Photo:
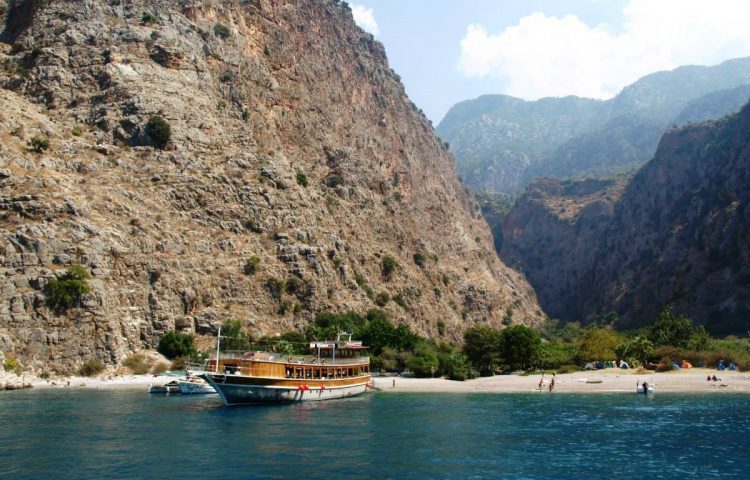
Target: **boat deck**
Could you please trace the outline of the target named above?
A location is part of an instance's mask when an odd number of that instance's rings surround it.
[[[342,357],[333,358],[329,357],[318,357],[314,355],[293,355],[277,354],[266,352],[222,352],[221,363],[233,360],[242,360],[281,364],[295,364],[309,366],[352,366],[365,364],[369,364],[370,360],[370,356]],[[214,365],[214,359],[209,362]]]

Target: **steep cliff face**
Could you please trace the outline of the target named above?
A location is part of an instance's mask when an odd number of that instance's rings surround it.
[[[0,350],[18,355],[26,365],[67,370],[92,355],[113,363],[135,349],[154,345],[163,331],[173,328],[207,333],[226,318],[241,318],[256,335],[301,328],[319,311],[372,308],[374,294],[400,295],[406,308],[391,302],[384,309],[422,334],[438,337],[436,323],[444,321],[448,338],[458,339],[466,324],[485,321],[498,325],[507,308],[514,310],[514,322],[536,323],[542,317],[528,283],[498,260],[476,201],[455,178],[453,159],[406,96],[397,76],[389,69],[382,45],[356,27],[346,4],[335,1],[87,1],[54,1],[40,8],[3,51],[0,132],[2,262],[4,279],[0,309]],[[77,307],[58,315],[45,302],[45,284],[72,264],[82,264],[92,273],[92,290]],[[156,114],[171,124],[171,140],[164,150],[154,148],[145,124]],[[38,154],[26,145],[34,137],[49,138],[51,148]],[[383,258],[394,257],[400,265],[391,276],[383,276]],[[272,280],[296,279],[288,292],[274,292]],[[257,272],[243,271],[247,259],[258,257]],[[414,262],[414,253],[425,255],[421,267]]]
[[[601,260],[602,253],[598,246],[613,216],[615,205],[619,202],[628,177],[620,177],[614,180],[587,180],[578,182],[553,179],[539,179],[531,183],[504,219],[503,226],[503,241],[499,249],[505,262],[522,270],[536,290],[541,305],[550,316],[565,319],[578,319],[584,315],[583,306],[588,300],[592,289],[592,270],[595,263]]]
[[[745,333],[750,325],[750,197],[747,187],[750,183],[750,107],[746,106],[739,114],[721,120],[670,131],[662,139],[655,158],[646,164],[627,184],[621,194],[610,196],[615,208],[602,209],[596,196],[559,195],[559,190],[530,188],[505,221],[503,255],[506,261],[519,263],[538,292],[541,303],[555,314],[568,319],[592,318],[612,312],[618,313],[624,325],[639,325],[651,320],[663,305],[670,304],[716,333]],[[582,215],[565,218],[558,206],[565,201],[575,202],[577,212],[595,208],[604,212],[589,226]]]

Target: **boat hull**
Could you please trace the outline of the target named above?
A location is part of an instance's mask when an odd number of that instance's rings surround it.
[[[319,401],[346,398],[362,394],[367,390],[370,378],[365,376],[359,381],[343,385],[318,386],[274,384],[266,379],[255,379],[231,375],[213,374],[205,374],[201,377],[206,379],[219,394],[226,405],[278,404],[289,403]]]
[[[178,384],[174,380],[164,385],[149,385],[149,393],[156,394],[171,394],[180,393],[180,389]]]
[[[217,391],[210,385],[205,383],[201,383],[188,381],[178,381],[179,389],[181,394],[187,395],[204,394],[217,394]]]

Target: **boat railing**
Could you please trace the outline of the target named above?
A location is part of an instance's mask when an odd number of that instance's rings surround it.
[[[209,370],[209,364],[210,360],[208,359],[201,363],[194,362],[190,362],[185,364],[185,370],[186,374],[189,372],[201,372]]]
[[[277,363],[292,364],[299,364],[325,366],[342,366],[359,365],[369,363],[371,357],[367,356],[347,357],[339,357],[335,358],[329,357],[318,357],[314,355],[295,355],[283,354],[275,352],[258,352],[236,351],[227,351],[220,354],[221,360],[235,359],[264,361]],[[203,369],[207,368],[204,364]]]

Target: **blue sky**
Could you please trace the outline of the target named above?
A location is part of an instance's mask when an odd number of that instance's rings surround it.
[[[653,71],[672,69],[685,64],[712,65],[730,58],[750,55],[750,30],[744,21],[750,17],[750,2],[742,0],[394,0],[356,0],[351,3],[358,24],[373,33],[385,46],[391,66],[400,74],[410,97],[437,124],[451,106],[459,101],[491,93],[504,93],[528,99],[571,94],[597,98],[608,98],[619,92],[622,87]]]

